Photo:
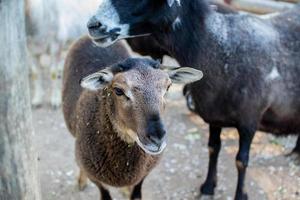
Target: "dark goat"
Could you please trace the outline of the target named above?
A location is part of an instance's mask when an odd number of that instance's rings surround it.
[[[191,66],[204,71],[204,79],[191,85],[191,93],[195,103],[195,110],[210,126],[209,150],[210,154],[209,169],[207,178],[201,189],[202,194],[213,195],[217,180],[217,160],[221,145],[220,133],[223,127],[234,127],[238,129],[239,135],[239,150],[235,160],[238,171],[238,181],[235,199],[249,199],[244,189],[244,184],[249,158],[250,147],[256,131],[260,130],[278,135],[300,134],[300,103],[299,99],[300,93],[300,4],[288,11],[268,19],[261,19],[247,14],[222,15],[212,10],[205,0],[162,0],[154,1],[150,0],[141,2],[136,0],[105,0],[99,9],[98,14],[92,17],[88,25],[91,38],[106,38],[97,41],[100,46],[107,46],[122,38],[152,33],[161,46],[176,58],[182,66]],[[300,150],[300,143],[299,139],[293,152],[299,156]],[[108,11],[112,14],[108,20],[106,16]],[[115,21],[109,20],[113,17],[119,20]],[[95,26],[96,22],[101,25]]]
[[[154,59],[163,61],[163,57],[166,55],[171,56],[168,52],[161,47],[154,37],[150,36],[146,36],[142,37],[131,38],[125,39],[133,51],[138,53],[144,56],[150,56]],[[238,12],[232,7],[228,5],[219,3],[217,2],[212,1],[211,0],[210,5],[213,9],[219,13],[226,14],[238,14]],[[186,85],[183,90],[183,94],[186,98],[187,106],[189,110],[195,112],[195,107],[191,94],[190,89],[190,85]]]

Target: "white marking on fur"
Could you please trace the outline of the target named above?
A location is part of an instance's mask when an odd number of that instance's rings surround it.
[[[179,7],[180,5],[181,7],[181,1],[180,0],[176,0],[176,1]]]
[[[226,73],[228,73],[228,66],[230,66],[226,63],[224,66],[225,72]]]
[[[280,75],[278,71],[277,67],[273,67],[272,71],[267,75],[266,80],[274,80],[281,77],[280,76]]]
[[[121,30],[119,33],[120,35],[125,36],[129,34],[129,24],[121,24],[120,22],[120,18],[118,13],[114,6],[112,5],[111,0],[103,0],[103,1],[99,8],[97,12],[96,17],[103,25],[107,26],[108,32],[113,29],[116,28],[120,28]]]
[[[271,26],[269,26],[261,20],[257,19],[259,18],[252,17],[247,19],[246,23],[249,25],[245,24],[248,28],[249,26],[249,31],[251,31],[253,32],[253,36],[257,36],[255,38],[265,46],[270,45],[270,44],[268,43],[273,42],[279,38],[278,32],[274,30],[275,29]]]
[[[140,140],[137,133],[123,125],[122,125],[115,123],[113,125],[114,130],[118,133],[118,135],[121,139],[129,144],[136,142],[141,149],[145,152],[151,155],[156,155],[161,154],[166,147],[167,146],[166,141],[163,142],[159,149],[155,152],[150,151]]]
[[[145,153],[152,155],[158,155],[162,153],[166,147],[167,145],[168,144],[164,141],[160,147],[157,152],[153,152],[148,150],[145,145],[141,142],[139,138],[137,136],[136,142],[139,146]]]
[[[130,90],[126,92],[127,97],[131,99],[132,102],[134,100],[134,96],[132,92],[132,90],[131,92]]]
[[[178,16],[172,24],[172,25],[173,30],[177,30],[175,29],[180,28],[181,24],[181,20],[179,16]]]
[[[228,31],[223,15],[219,15],[218,13],[210,15],[209,16],[205,22],[208,30],[211,34],[216,40],[219,44],[226,47],[228,38]]]
[[[274,13],[262,15],[259,15],[257,16],[263,19],[270,19],[280,14],[279,12],[276,12]]]

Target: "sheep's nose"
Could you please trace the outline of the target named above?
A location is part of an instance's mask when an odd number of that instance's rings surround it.
[[[98,37],[102,35],[107,34],[107,26],[103,25],[95,16],[91,18],[88,22],[87,27],[91,36],[96,37]]]
[[[166,135],[166,132],[161,120],[160,119],[159,117],[154,117],[156,118],[153,118],[148,121],[147,134],[148,139],[152,142],[158,145],[159,145],[163,142]]]

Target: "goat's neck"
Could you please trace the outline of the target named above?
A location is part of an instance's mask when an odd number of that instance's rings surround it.
[[[208,11],[204,16],[194,12],[190,11],[191,14],[187,15],[179,15],[177,21],[181,21],[174,25],[174,23],[172,29],[167,32],[163,34],[163,40],[158,42],[163,44],[170,54],[178,60],[181,66],[187,66],[199,68],[204,68],[209,66],[207,65],[215,65],[219,62],[217,59],[221,57],[224,58],[229,54],[229,46],[227,43],[227,29],[226,20],[224,16],[213,11]],[[157,38],[161,38],[160,34]],[[199,64],[204,66],[198,66]]]

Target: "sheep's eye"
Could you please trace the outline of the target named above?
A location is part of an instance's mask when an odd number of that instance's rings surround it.
[[[117,96],[123,96],[124,95],[124,91],[122,89],[118,88],[114,88],[114,91]]]

